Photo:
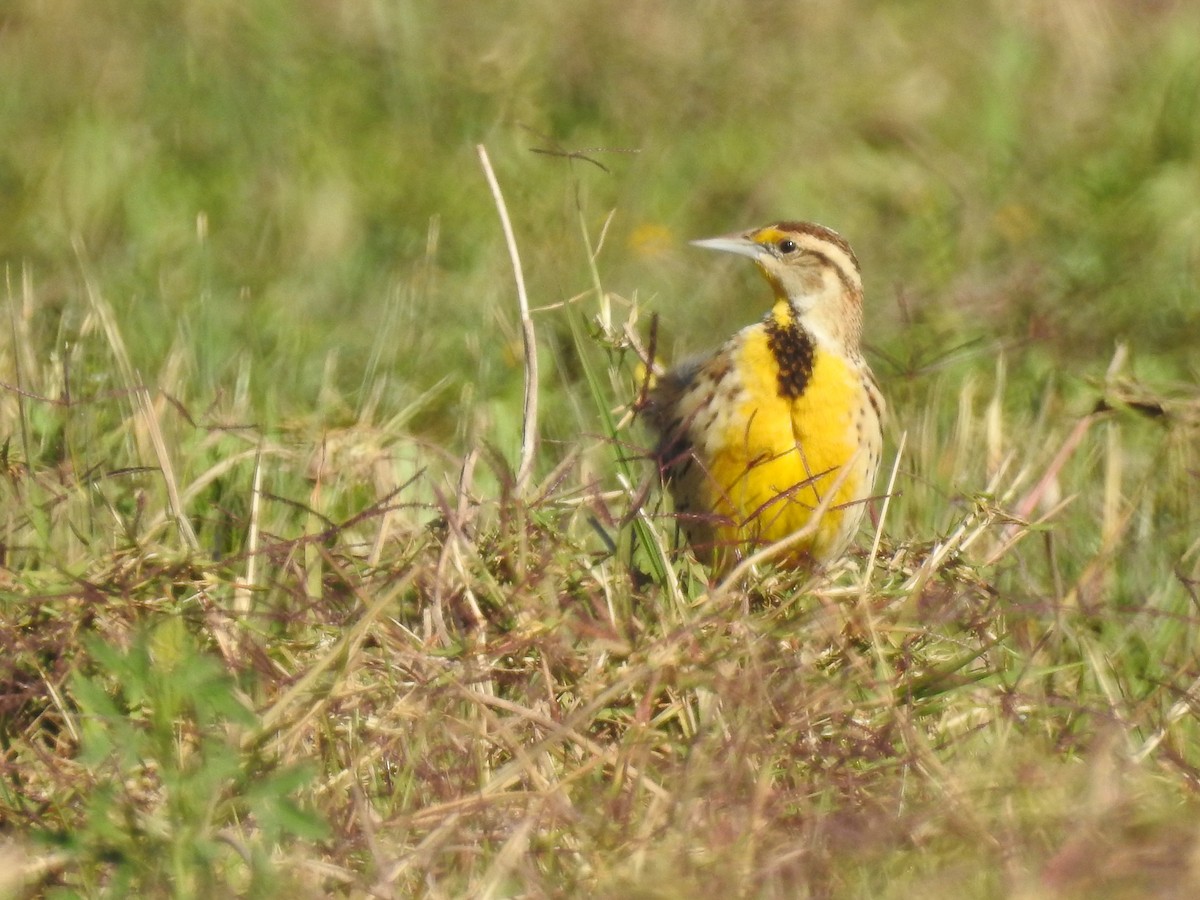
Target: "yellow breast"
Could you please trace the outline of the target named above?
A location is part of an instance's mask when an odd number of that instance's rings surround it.
[[[692,515],[689,533],[698,553],[723,568],[757,547],[785,538],[808,525],[825,494],[837,487],[811,539],[800,544],[789,557],[795,563],[805,558],[825,563],[841,554],[856,530],[872,488],[881,453],[880,402],[874,395],[865,365],[814,344],[810,371],[797,397],[780,390],[780,366],[764,323],[743,330],[703,369],[682,400],[695,464],[675,488],[686,509],[712,511],[712,516]]]

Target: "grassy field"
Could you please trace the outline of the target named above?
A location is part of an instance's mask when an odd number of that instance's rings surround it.
[[[357,897],[1191,897],[1200,892],[1200,16],[1195,3],[1068,0],[1008,3],[599,0],[515,3],[13,0],[0,7],[0,258],[5,274],[0,354],[0,896]],[[708,348],[764,312],[768,294],[749,267],[687,247],[686,241],[783,218],[810,218],[840,230],[856,248],[866,276],[868,352],[892,410],[879,502],[851,557],[819,576],[769,568],[718,583],[674,546],[674,527],[643,454],[650,438],[633,411],[642,378],[637,345],[667,360]],[[514,273],[477,147],[485,145],[512,217],[537,335],[537,448],[522,442],[526,366]],[[536,450],[527,481],[517,475],[524,448]]]

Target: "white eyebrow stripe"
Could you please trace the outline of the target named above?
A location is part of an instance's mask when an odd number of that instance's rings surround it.
[[[841,247],[829,241],[811,234],[799,233],[792,238],[802,247],[825,257],[840,270],[847,282],[861,291],[862,287],[861,274],[854,258]]]

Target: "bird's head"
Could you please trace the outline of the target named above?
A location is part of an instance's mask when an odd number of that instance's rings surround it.
[[[753,259],[774,290],[777,300],[786,302],[792,314],[810,327],[816,329],[856,350],[861,333],[862,311],[862,283],[858,262],[848,243],[833,230],[813,223],[784,221],[740,233],[691,242],[696,246],[739,254]]]

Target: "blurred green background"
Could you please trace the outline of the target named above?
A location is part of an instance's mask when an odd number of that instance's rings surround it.
[[[784,218],[814,218],[843,232],[859,252],[868,287],[868,337],[877,371],[893,392],[964,345],[967,365],[989,370],[1003,347],[1016,385],[1102,375],[1117,341],[1129,343],[1139,375],[1195,380],[1200,260],[1200,5],[1188,2],[864,2],[621,0],[420,3],[401,0],[183,0],[8,0],[0,9],[0,251],[11,297],[44,353],[77,340],[89,278],[115,308],[136,366],[152,383],[174,349],[192,402],[203,405],[241,385],[266,423],[309,413],[336,389],[322,416],[348,415],[365,391],[378,388],[386,408],[401,408],[435,384],[443,385],[413,427],[444,443],[519,411],[521,369],[515,297],[502,235],[473,147],[488,145],[513,216],[535,306],[556,303],[591,287],[577,205],[594,238],[616,210],[598,265],[606,288],[662,315],[660,354],[704,349],[761,314],[767,297],[747,267],[688,248],[685,240]],[[545,377],[549,396],[576,377],[562,312],[541,313],[538,326],[557,363]],[[581,150],[605,166],[534,153],[531,148]],[[549,416],[549,437],[578,433],[579,421]],[[22,304],[21,273],[33,286]]]

